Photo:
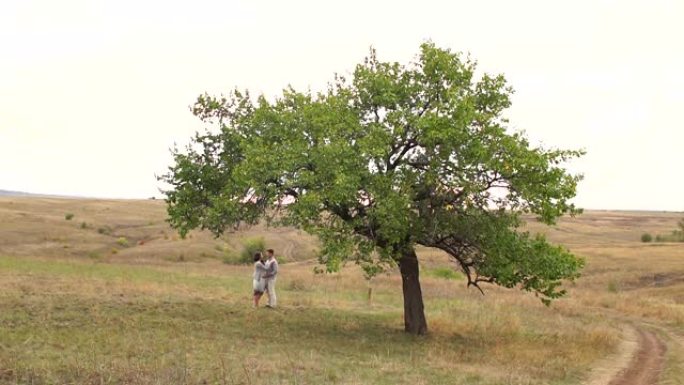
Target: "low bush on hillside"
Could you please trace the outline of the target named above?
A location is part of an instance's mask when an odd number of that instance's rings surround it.
[[[655,240],[655,242],[684,242],[684,236],[683,236],[675,231],[676,232],[674,232],[670,234],[660,235],[656,235]]]
[[[253,262],[253,255],[257,252],[265,252],[265,243],[263,237],[254,237],[252,238],[248,238],[242,241],[243,248],[240,254],[239,263],[249,264]]]
[[[641,242],[648,243],[652,241],[653,239],[652,235],[648,233],[643,233],[641,237]]]
[[[619,289],[617,282],[613,280],[609,281],[607,286],[607,290],[612,293],[616,293],[620,290]]]
[[[674,230],[669,234],[657,234],[655,237],[655,242],[684,242],[684,218],[677,223],[678,228]],[[642,242],[651,242],[644,240],[644,236],[648,234],[644,234],[641,238]],[[650,238],[650,233],[649,236]]]
[[[74,214],[72,213],[66,213],[65,215],[65,219],[68,220],[72,220],[74,218]]]
[[[222,259],[223,263],[230,264],[249,264],[253,263],[253,257],[256,252],[265,252],[265,242],[262,236],[244,239],[242,242],[242,250],[238,253],[234,250],[232,250],[227,247],[223,247],[225,253]]]
[[[87,253],[88,258],[95,260],[99,260],[103,258],[102,257],[101,254],[95,251],[91,251]]]
[[[238,264],[239,264],[239,255],[236,254],[232,252],[227,252],[221,259],[223,263],[231,265]]]
[[[661,234],[656,235],[655,240],[657,242],[684,242],[684,235],[683,231],[675,230],[670,233],[671,234],[659,235]]]
[[[127,238],[123,237],[119,237],[117,240],[117,244],[123,247],[127,247],[129,244]]]

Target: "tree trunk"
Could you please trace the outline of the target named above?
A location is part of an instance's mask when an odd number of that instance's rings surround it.
[[[405,331],[412,334],[423,335],[427,333],[427,324],[425,319],[421,288],[419,280],[419,268],[417,256],[413,248],[408,248],[403,254],[399,261],[399,265],[402,277],[402,282],[404,301],[404,309]]]

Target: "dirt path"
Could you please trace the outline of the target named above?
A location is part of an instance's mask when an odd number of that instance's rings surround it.
[[[623,371],[628,368],[639,347],[639,335],[634,327],[624,324],[622,331],[622,337],[616,353],[606,357],[596,363],[588,378],[582,385],[607,385]]]
[[[659,377],[664,365],[664,358],[666,350],[666,345],[652,332],[642,329],[638,329],[638,349],[632,357],[628,367],[619,372],[607,385],[657,385]]]
[[[622,340],[616,354],[612,355],[597,363],[584,385],[657,385],[659,377],[664,365],[666,346],[656,334],[642,328],[636,328],[624,323]]]

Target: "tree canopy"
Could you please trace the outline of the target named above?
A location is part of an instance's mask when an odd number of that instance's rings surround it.
[[[370,276],[385,267],[399,264],[403,278],[406,330],[418,334],[426,332],[415,247],[419,245],[444,250],[461,267],[471,286],[486,282],[535,292],[545,302],[563,295],[561,280],[577,278],[584,262],[562,247],[550,244],[544,237],[520,230],[526,213],[549,225],[563,215],[581,212],[571,202],[580,176],[570,174],[563,166],[566,161],[582,155],[582,151],[541,148],[531,145],[523,133],[511,131],[503,114],[511,104],[512,91],[502,75],[476,75],[476,63],[469,58],[426,42],[413,62],[406,64],[380,61],[374,51],[348,76],[336,75],[324,92],[298,91],[290,87],[273,99],[236,90],[225,96],[200,95],[191,111],[208,126],[208,131],[196,134],[186,150],[173,149],[174,163],[160,179],[172,187],[166,192],[171,225],[183,235],[193,228],[208,229],[218,235],[243,223],[253,224],[264,218],[274,225],[294,226],[316,235],[321,241],[320,261],[330,271],[337,271],[346,260],[358,261]]]

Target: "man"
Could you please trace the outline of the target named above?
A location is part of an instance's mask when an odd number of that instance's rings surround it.
[[[275,289],[276,277],[278,273],[278,263],[275,258],[273,249],[268,249],[267,254],[268,258],[266,262],[266,266],[267,272],[264,276],[266,283],[265,289],[268,293],[268,303],[266,306],[271,308],[275,308],[277,303],[276,293]]]

